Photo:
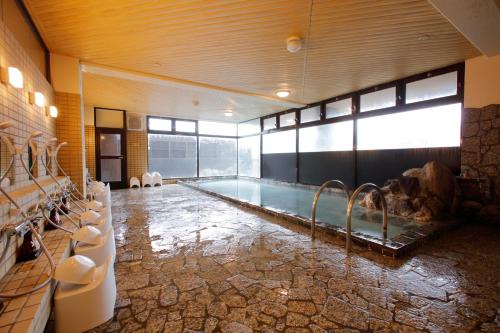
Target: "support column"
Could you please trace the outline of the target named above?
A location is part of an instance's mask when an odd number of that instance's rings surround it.
[[[85,146],[83,120],[83,100],[81,80],[81,71],[80,64],[78,59],[55,54],[51,54],[50,60],[51,66],[51,76],[52,82],[55,92],[55,103],[59,112],[56,122],[56,133],[60,142],[64,141],[68,142],[68,146],[61,149],[59,153],[59,162],[63,168],[77,185],[81,191],[85,192]]]

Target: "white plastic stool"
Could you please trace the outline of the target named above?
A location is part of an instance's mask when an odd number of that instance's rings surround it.
[[[148,187],[146,186],[152,187],[153,185],[153,179],[152,175],[148,173],[144,173],[142,176],[142,186],[144,187]]]
[[[116,299],[116,286],[113,262],[112,256],[110,254],[103,265],[96,267],[92,281],[88,284],[73,284],[60,282],[55,292],[54,297],[55,328],[57,333],[78,333],[86,331],[106,322],[113,317],[114,308]]]
[[[129,186],[130,188],[139,187],[140,189],[140,182],[138,178],[136,177],[131,177],[129,182]]]
[[[152,180],[153,186],[162,186],[162,177],[160,173],[155,171],[152,175]]]
[[[82,255],[92,260],[98,266],[105,264],[107,258],[111,255],[113,263],[116,255],[115,241],[114,238],[114,233],[112,228],[110,228],[107,233],[100,240],[99,244],[87,244],[80,242],[77,245],[74,250],[74,255]]]

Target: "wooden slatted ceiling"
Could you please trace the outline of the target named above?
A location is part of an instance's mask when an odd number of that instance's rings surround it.
[[[461,61],[479,55],[478,51],[444,18],[426,0],[301,0],[205,1],[85,0],[25,0],[27,7],[51,52],[73,56],[89,62],[160,75],[271,96],[279,87],[288,87],[292,92],[290,100],[309,103],[337,95]],[[286,51],[284,40],[293,33],[307,38],[305,48],[294,55]],[[419,40],[424,35],[430,36],[429,40]],[[154,66],[159,61],[162,67]]]
[[[134,113],[138,113],[163,116],[168,116],[186,119],[215,120],[229,122],[239,122],[277,112],[287,108],[287,106],[255,97],[231,94],[215,90],[205,89],[193,89],[188,86],[167,87],[156,84],[89,73],[84,73],[83,78],[84,103],[91,108],[94,106],[124,109]],[[233,117],[224,117],[225,109],[233,110]],[[199,102],[195,106],[193,101]]]

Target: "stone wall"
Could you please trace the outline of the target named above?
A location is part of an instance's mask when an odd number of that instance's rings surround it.
[[[461,157],[462,173],[467,174],[471,177],[488,179],[490,183],[489,189],[491,194],[491,200],[500,203],[500,105],[494,104],[479,109],[473,108],[464,109],[462,120],[462,148]]]

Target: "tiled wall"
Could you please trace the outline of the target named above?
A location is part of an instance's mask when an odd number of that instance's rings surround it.
[[[84,159],[84,136],[82,126],[82,111],[81,98],[79,94],[55,92],[55,101],[59,111],[59,115],[56,122],[56,128],[57,136],[61,142],[66,141],[68,145],[60,150],[59,155],[59,161],[61,166],[71,177],[72,181],[79,185],[80,190],[83,190],[84,178],[83,166],[85,162]]]
[[[130,129],[127,133],[127,170],[129,179],[134,176],[139,178],[140,180],[143,173],[147,172],[148,167],[147,160],[148,162],[147,149],[147,131],[130,131]]]
[[[10,120],[14,122],[14,126],[2,132],[8,134],[16,144],[21,144],[28,135],[34,131],[41,131],[44,135],[40,138],[36,139],[39,144],[43,143],[48,139],[54,137],[56,133],[55,126],[55,120],[47,116],[46,109],[30,104],[29,99],[29,91],[39,91],[43,93],[46,99],[46,105],[54,104],[55,100],[53,90],[50,84],[32,61],[24,50],[0,20],[0,64],[2,67],[11,66],[17,67],[23,73],[24,81],[24,89],[16,89],[8,84],[0,83],[0,121]],[[12,172],[9,176],[12,185],[11,189],[16,189],[31,183],[28,176],[22,167],[19,161],[16,161]],[[3,172],[3,167],[7,164],[9,159],[7,152],[3,143],[1,143],[1,154],[0,158]],[[39,160],[38,168],[41,178],[46,178],[43,166]],[[26,149],[25,159],[27,162],[28,156]]]
[[[127,169],[128,179],[135,176],[141,179],[142,174],[146,172],[148,167],[147,160],[147,131],[129,131],[127,133]],[[85,129],[85,151],[87,167],[91,176],[95,177],[95,127],[86,124]]]
[[[467,171],[471,177],[480,177],[487,178],[491,183],[491,193],[495,202],[500,203],[500,105],[493,104],[479,109],[471,108],[465,108],[463,114],[461,163],[463,172]]]
[[[91,177],[95,179],[96,175],[95,164],[95,130],[94,126],[86,125],[85,128],[85,153],[86,167]]]

